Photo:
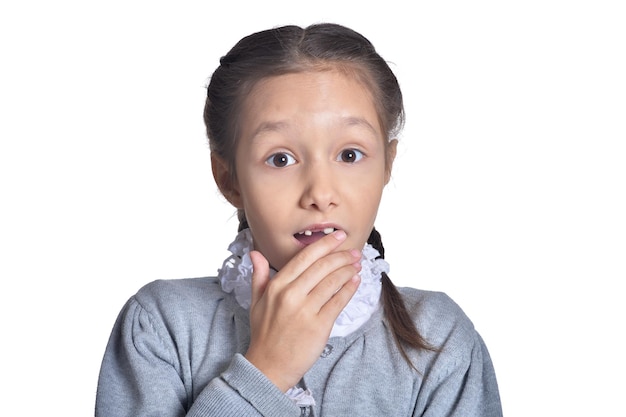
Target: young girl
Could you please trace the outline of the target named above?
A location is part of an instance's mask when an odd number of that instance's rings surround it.
[[[347,28],[330,23],[303,28],[288,26],[255,33],[242,39],[220,62],[210,81],[204,115],[210,145],[213,174],[220,191],[239,212],[240,228],[216,277],[151,282],[129,300],[117,318],[102,364],[96,400],[96,416],[329,416],[498,416],[502,414],[495,373],[485,344],[461,309],[445,294],[393,286],[381,241],[374,224],[383,189],[389,179],[396,150],[396,136],[403,123],[403,98],[394,74],[367,39]]]

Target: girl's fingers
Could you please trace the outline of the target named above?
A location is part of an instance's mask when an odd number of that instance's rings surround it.
[[[360,270],[360,262],[361,252],[354,250],[331,253],[317,260],[295,280],[288,285],[292,286],[303,295],[307,295],[314,291],[319,287],[320,288],[319,295],[327,299],[335,292],[353,275]]]
[[[312,244],[307,246],[297,253],[281,270],[283,279],[287,281],[292,281],[298,277],[317,261],[329,254],[338,247],[339,247],[346,237],[346,233],[342,230],[338,230],[326,236]]]
[[[355,274],[350,277],[350,278],[322,307],[319,312],[319,316],[328,321],[334,321],[345,307],[356,292],[361,281],[359,275]]]
[[[319,310],[347,283],[360,271],[361,267],[360,262],[356,262],[349,265],[344,265],[330,273],[321,280],[309,291],[308,295],[314,303],[313,305],[317,305]]]

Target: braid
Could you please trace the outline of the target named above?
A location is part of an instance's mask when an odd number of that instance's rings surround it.
[[[407,309],[401,294],[397,288],[392,282],[387,273],[383,272],[381,277],[383,310],[384,314],[390,325],[396,344],[405,360],[414,368],[405,348],[408,347],[417,349],[436,350],[421,336],[414,323]],[[380,253],[380,257],[384,259],[384,249],[380,233],[374,227],[368,239],[368,243],[371,245]]]
[[[240,232],[245,229],[249,228],[249,226],[243,209],[238,209],[237,212],[237,216],[239,221],[238,232]]]
[[[374,247],[380,254],[380,258],[384,258],[384,252],[385,252],[380,233],[374,228],[373,228],[368,239],[368,243]]]

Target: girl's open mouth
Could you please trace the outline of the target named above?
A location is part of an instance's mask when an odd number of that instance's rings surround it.
[[[336,229],[332,227],[328,227],[321,230],[304,230],[293,235],[301,244],[308,245],[313,243],[320,239],[324,236],[329,234],[336,230]]]

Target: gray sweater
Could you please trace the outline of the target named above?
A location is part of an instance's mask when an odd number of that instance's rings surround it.
[[[344,416],[375,417],[429,416],[488,417],[502,415],[500,400],[494,369],[485,344],[464,312],[446,294],[407,288],[399,288],[418,329],[428,342],[440,348],[440,352],[408,351],[417,372],[402,357],[380,309],[359,329],[346,337],[333,337],[316,363],[304,376],[301,385],[311,390],[316,401],[316,406],[301,409],[243,357],[249,342],[248,312],[239,306],[233,296],[224,292],[215,277],[151,282],[140,290],[124,306],[115,324],[103,359],[97,390],[95,415],[99,417],[144,416],[296,417],[301,416],[340,417]]]

